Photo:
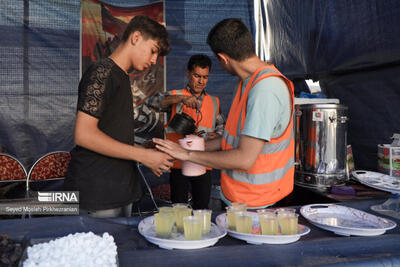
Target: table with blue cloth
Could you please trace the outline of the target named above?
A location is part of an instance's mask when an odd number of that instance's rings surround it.
[[[11,238],[17,240],[24,240],[61,237],[71,233],[91,231],[99,235],[105,232],[113,235],[118,248],[119,266],[126,266],[229,266],[364,266],[400,266],[400,226],[386,232],[382,235],[366,237],[350,236],[340,236],[312,225],[300,216],[299,222],[311,228],[311,232],[293,243],[280,245],[272,245],[268,244],[254,245],[233,238],[228,235],[221,239],[212,247],[190,250],[166,250],[148,242],[138,231],[137,227],[142,218],[138,217],[126,218],[100,219],[84,216],[61,216],[24,219],[16,219],[0,220],[0,234],[6,234]],[[384,217],[370,210],[371,205],[381,204],[382,200],[360,201],[344,202],[339,204],[361,210]],[[394,221],[399,225],[400,221],[390,217],[386,217]],[[213,214],[213,222],[215,219],[217,214]]]

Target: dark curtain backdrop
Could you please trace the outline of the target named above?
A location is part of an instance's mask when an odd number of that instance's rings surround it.
[[[42,155],[48,152],[58,150],[70,150],[73,146],[73,130],[75,119],[80,68],[79,64],[80,50],[80,0],[26,0],[20,1],[0,0],[0,145],[23,162],[27,169]],[[167,90],[183,88],[186,84],[186,64],[190,56],[195,53],[205,53],[214,59],[208,87],[209,92],[220,97],[223,112],[227,114],[236,79],[224,72],[218,65],[205,42],[207,33],[216,22],[227,17],[240,17],[252,29],[253,0],[240,0],[236,1],[214,0],[199,1],[167,0],[165,6],[167,28],[171,38],[172,50],[166,59],[167,73]],[[104,0],[103,2],[111,5],[124,7],[136,4],[140,6],[157,2],[149,0]]]
[[[0,145],[23,162],[27,169],[35,160],[45,153],[57,150],[71,150],[73,143],[73,131],[77,97],[77,88],[79,80],[79,52],[80,6],[79,1],[28,0],[20,1],[2,0],[0,4],[0,129]]]
[[[291,1],[269,0],[268,13],[272,31],[271,49],[272,61],[276,63],[277,67],[298,85],[303,85],[305,79],[312,79],[319,82],[324,93],[331,98],[338,98],[341,103],[349,107],[348,138],[348,143],[352,145],[356,169],[377,170],[377,144],[391,143],[390,137],[395,133],[400,133],[400,2],[396,0],[339,0],[331,1],[319,0]],[[299,92],[303,89],[297,85],[296,91]]]
[[[268,0],[268,15],[271,26],[271,59],[281,71],[298,84],[303,84],[303,79],[310,78],[320,81],[323,91],[330,97],[335,97],[349,107],[349,122],[348,139],[353,149],[357,169],[376,169],[377,144],[390,142],[390,136],[395,132],[400,132],[400,77],[399,73],[400,51],[400,10],[398,0],[294,0],[288,1]],[[27,167],[40,156],[53,150],[70,150],[73,145],[73,133],[79,77],[80,0],[23,0],[19,1],[1,0],[0,6],[0,143],[9,153],[18,157]],[[186,66],[188,58],[194,53],[204,53],[212,57],[213,63],[207,91],[220,97],[223,114],[228,112],[237,79],[224,72],[219,66],[205,42],[208,31],[218,21],[227,17],[241,17],[253,32],[253,0],[228,1],[224,0],[189,0],[165,0],[165,17],[172,44],[172,52],[166,57],[167,77],[167,90],[184,88],[186,81]],[[132,5],[133,0],[106,0],[107,3],[118,6]],[[135,0],[138,5],[148,4],[153,1]]]

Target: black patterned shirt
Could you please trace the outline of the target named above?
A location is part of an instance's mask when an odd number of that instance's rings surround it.
[[[140,183],[136,171],[135,162],[106,156],[76,145],[71,152],[72,157],[66,177],[65,184],[65,189],[80,191],[80,207],[89,210],[111,209],[124,206],[139,198],[141,190]],[[123,143],[134,145],[134,133],[133,104],[131,89],[128,75],[116,64],[110,58],[105,58],[91,65],[84,74],[79,84],[78,105],[78,110],[98,119],[98,128],[107,135]]]

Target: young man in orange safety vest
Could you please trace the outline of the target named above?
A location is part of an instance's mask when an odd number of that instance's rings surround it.
[[[175,114],[184,113],[193,118],[196,123],[198,132],[203,131],[207,140],[211,140],[220,137],[223,132],[224,126],[224,120],[220,113],[219,103],[219,98],[211,95],[205,91],[211,67],[211,61],[208,56],[201,54],[195,54],[189,59],[187,67],[187,77],[188,83],[185,89],[177,90],[173,90],[169,91],[167,96],[161,101],[161,107],[165,110],[168,106],[168,121],[166,129],[166,138],[177,143],[179,139],[184,138],[183,136],[168,126]],[[175,161],[170,174],[171,201],[174,203],[187,203],[188,199],[189,183],[191,186],[193,209],[208,209],[209,202],[211,191],[212,177],[211,168],[208,168],[205,174],[198,176],[186,176],[181,173],[181,161]]]
[[[153,139],[158,144],[157,148],[180,160],[187,160],[214,168],[221,169],[221,196],[223,201],[229,205],[233,202],[246,202],[249,208],[260,208],[274,204],[292,192],[294,183],[294,155],[293,116],[294,90],[293,83],[285,77],[270,63],[262,61],[255,53],[253,38],[250,32],[240,19],[230,18],[221,21],[214,26],[209,33],[207,41],[222,67],[231,74],[239,77],[240,81],[228,116],[222,137],[206,142],[206,152],[188,151],[167,140]]]

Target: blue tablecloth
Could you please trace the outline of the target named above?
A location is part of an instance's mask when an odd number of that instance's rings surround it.
[[[194,250],[169,250],[161,249],[147,241],[139,234],[137,226],[142,218],[138,217],[132,218],[99,219],[83,216],[62,216],[27,219],[0,220],[0,233],[7,233],[12,239],[27,240],[34,238],[47,238],[60,237],[70,233],[91,231],[98,234],[107,232],[114,236],[118,249],[120,266],[176,266],[187,265],[191,267],[196,266],[329,266],[333,265],[348,266],[400,266],[400,227],[398,226],[382,235],[370,237],[348,237],[340,236],[313,226],[301,217],[299,223],[307,225],[312,230],[309,234],[300,238],[298,242],[282,245],[250,245],[243,241],[227,236],[218,241],[216,245],[212,247]],[[349,202],[340,204],[366,211],[375,214],[368,207],[382,202],[382,200]],[[400,220],[387,217],[400,225]]]

